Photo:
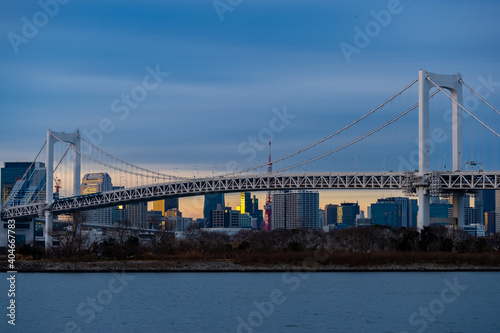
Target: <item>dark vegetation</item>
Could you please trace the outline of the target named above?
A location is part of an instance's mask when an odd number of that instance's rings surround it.
[[[177,238],[173,232],[168,231],[152,233],[146,238],[141,238],[123,228],[118,228],[103,235],[100,241],[91,243],[76,221],[76,227],[59,234],[60,244],[47,252],[43,248],[26,245],[17,249],[18,259],[35,260],[71,261],[122,260],[156,260],[193,261],[230,260],[242,264],[274,265],[279,263],[317,265],[325,265],[329,264],[354,266],[395,264],[432,263],[440,265],[460,265],[464,264],[494,266],[500,266],[500,233],[487,237],[474,237],[461,230],[455,230],[442,227],[427,227],[420,231],[408,228],[396,229],[383,226],[375,226],[346,229],[339,231],[324,232],[319,230],[289,230],[281,229],[270,231],[241,231],[232,236],[223,233],[194,230],[186,232],[183,238]]]

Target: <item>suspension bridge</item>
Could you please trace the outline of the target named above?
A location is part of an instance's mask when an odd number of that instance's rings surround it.
[[[496,156],[496,146],[500,137],[494,126],[499,124],[498,119],[500,111],[463,81],[461,74],[443,75],[420,70],[418,78],[372,110],[331,134],[307,146],[272,161],[237,171],[203,177],[181,177],[167,173],[147,169],[122,160],[94,145],[77,131],[73,134],[48,130],[46,140],[33,162],[41,161],[46,156],[43,186],[31,191],[29,196],[16,196],[16,187],[20,187],[35,175],[31,167],[18,182],[1,208],[1,220],[37,217],[45,217],[44,233],[46,246],[52,244],[51,233],[54,215],[170,198],[195,196],[216,193],[302,189],[369,190],[400,190],[406,195],[417,195],[419,200],[418,227],[422,228],[430,224],[430,196],[451,196],[453,200],[453,216],[459,228],[463,228],[465,200],[467,194],[480,190],[500,190],[500,172],[493,166],[476,170],[467,170],[468,164],[477,166],[478,162],[464,162],[464,123],[467,118],[471,123],[468,134],[478,127],[483,139],[494,145],[491,155]],[[451,133],[451,169],[444,167],[445,162],[439,165],[439,170],[431,170],[433,152],[435,144],[430,125],[437,112],[430,113],[431,100],[438,94],[451,102],[451,117],[447,124]],[[384,157],[384,167],[382,171],[360,171],[356,165],[355,170],[331,171],[331,160],[343,152],[347,154],[347,159],[354,159],[351,149],[364,142],[372,145],[368,149],[372,154],[371,160]],[[407,162],[406,170],[385,170],[386,147],[405,141],[411,142],[412,133],[416,134],[419,146],[414,155],[418,156],[418,166]],[[86,172],[109,170],[114,179],[119,179],[121,185],[90,194],[82,194],[81,188],[82,170]],[[392,134],[385,134],[385,143],[375,138],[388,128],[394,128],[418,109],[418,119],[410,118],[409,130],[398,128],[400,138],[394,138]],[[66,195],[60,194],[56,174],[70,175],[72,186],[66,189]],[[418,102],[396,102],[404,93],[412,90],[418,85]],[[467,88],[470,97],[485,105],[486,110],[464,104],[463,87]],[[368,124],[372,129],[361,132],[359,124]],[[472,142],[470,150],[478,146],[484,146],[484,142]],[[382,114],[379,123],[373,119],[375,114]],[[306,171],[305,166],[315,165],[315,170]],[[69,150],[73,152],[73,159],[67,158]],[[59,152],[55,151],[57,146],[63,149]],[[56,183],[56,193],[54,193],[54,179]],[[467,142],[473,141],[474,135]]]

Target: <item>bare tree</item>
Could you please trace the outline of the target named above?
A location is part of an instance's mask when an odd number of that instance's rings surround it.
[[[73,213],[73,223],[67,227],[64,231],[54,231],[53,233],[54,237],[59,239],[59,246],[57,252],[66,257],[71,257],[81,255],[87,252],[91,246],[89,242],[89,237],[88,233],[84,229],[84,223],[86,222],[86,218],[85,214],[80,212]]]

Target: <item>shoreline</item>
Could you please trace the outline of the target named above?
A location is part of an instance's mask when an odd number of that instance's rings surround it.
[[[256,263],[248,264],[236,263],[231,260],[177,261],[165,261],[144,260],[140,261],[113,261],[79,262],[31,261],[16,261],[16,273],[110,273],[114,272],[159,273],[175,272],[188,273],[219,273],[224,272],[233,273],[237,272],[250,273],[274,273],[299,271],[304,272],[500,272],[500,266],[486,266],[465,264],[461,265],[447,265],[431,263],[397,264],[362,265],[357,266],[341,265],[321,265],[315,264],[307,265],[291,263],[260,264]],[[6,262],[0,262],[0,271],[5,273],[8,271]]]

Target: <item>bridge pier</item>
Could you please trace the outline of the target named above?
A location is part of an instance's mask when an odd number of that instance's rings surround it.
[[[53,238],[52,234],[53,228],[53,213],[50,211],[45,211],[45,222],[44,231],[45,249],[49,249],[52,247],[53,243]]]
[[[452,216],[455,221],[456,218],[457,222],[457,225],[459,229],[463,229],[465,224],[465,202],[466,194],[461,192],[455,192],[454,191],[452,200],[453,208],[453,212]]]
[[[418,187],[420,188],[417,188],[418,200],[419,211],[418,212],[418,229],[423,229],[425,225],[426,226],[430,226],[430,196],[427,188],[422,187]]]

